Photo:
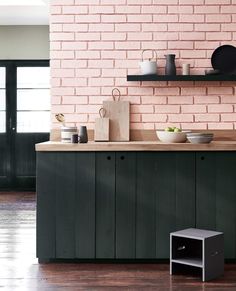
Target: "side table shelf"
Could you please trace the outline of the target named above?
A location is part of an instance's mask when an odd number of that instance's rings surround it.
[[[176,273],[180,269],[181,265],[188,266],[196,267],[201,269],[202,275],[202,281],[208,281],[217,277],[223,274],[224,270],[224,250],[223,252],[224,243],[223,232],[218,232],[198,229],[191,228],[171,233],[170,236],[170,274],[172,275]]]

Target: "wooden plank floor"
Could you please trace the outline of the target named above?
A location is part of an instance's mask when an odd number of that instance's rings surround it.
[[[218,279],[208,283],[202,283],[198,277],[182,276],[169,276],[169,268],[168,264],[113,264],[57,263],[43,264],[39,265],[35,256],[35,193],[6,193],[2,192],[0,195],[0,290],[18,291],[32,291],[37,290],[44,291],[64,290],[62,291],[90,290],[94,291],[99,290],[162,290],[184,291],[207,290],[217,291],[232,290],[236,290],[236,265],[232,265],[227,264],[224,277]]]

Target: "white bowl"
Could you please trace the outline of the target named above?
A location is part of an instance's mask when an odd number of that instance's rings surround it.
[[[179,132],[170,132],[162,130],[157,130],[156,133],[159,140],[165,143],[182,143],[186,142],[187,138],[187,131]]]
[[[213,136],[188,136],[187,138],[190,143],[197,144],[202,144],[206,143],[206,144],[211,142],[213,140]]]

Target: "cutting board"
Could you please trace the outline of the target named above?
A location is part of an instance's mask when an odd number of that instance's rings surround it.
[[[120,101],[120,93],[119,89],[116,88],[112,90],[113,101],[103,101],[103,107],[106,111],[106,117],[109,118],[110,122],[109,137],[109,141],[129,141],[130,139],[130,105],[129,101]],[[118,93],[118,99],[115,95],[115,91],[119,92]]]
[[[106,110],[103,108],[102,108],[99,110],[100,118],[95,119],[95,123],[94,138],[95,141],[109,141],[109,118],[105,117],[106,115]]]

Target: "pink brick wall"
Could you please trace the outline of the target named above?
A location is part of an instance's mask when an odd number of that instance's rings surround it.
[[[220,45],[228,43],[236,45],[236,0],[51,0],[51,26],[50,31],[51,49],[52,101],[52,114],[60,112],[64,113],[68,124],[86,124],[89,128],[93,128],[93,124],[103,100],[110,99],[112,87],[119,87],[123,95],[123,99],[131,101],[131,129],[146,129],[163,128],[170,124],[180,126],[184,129],[236,129],[236,105],[235,88],[236,82],[212,82],[208,83],[200,82],[146,82],[142,84],[138,82],[126,82],[126,75],[139,72],[138,64],[143,49],[156,49],[158,56],[158,72],[163,75],[165,63],[164,54],[173,53],[177,56],[176,64],[180,73],[181,63],[191,63],[192,73],[203,73],[205,69],[211,66],[210,57],[214,49]],[[58,126],[53,116],[53,128]]]

